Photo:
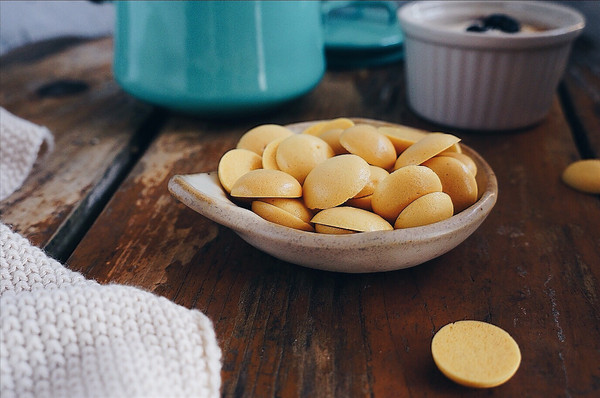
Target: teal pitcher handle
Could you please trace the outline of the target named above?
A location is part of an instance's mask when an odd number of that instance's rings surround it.
[[[380,1],[358,0],[352,1],[326,1],[322,2],[322,11],[323,23],[326,23],[329,18],[335,13],[348,12],[347,17],[355,19],[365,18],[365,9],[381,9],[387,12],[387,20],[388,24],[392,25],[397,23],[397,10],[398,8],[395,2],[391,1]]]

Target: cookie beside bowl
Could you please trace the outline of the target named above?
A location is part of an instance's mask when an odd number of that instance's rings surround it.
[[[251,211],[232,202],[221,186],[216,172],[173,176],[169,182],[169,189],[173,196],[192,209],[215,222],[232,229],[243,239],[253,246],[282,260],[311,268],[338,272],[357,273],[390,271],[418,265],[446,253],[464,241],[481,225],[496,203],[498,188],[494,172],[481,156],[465,145],[461,145],[463,152],[471,157],[478,167],[477,183],[479,187],[479,196],[476,203],[446,220],[425,226],[388,231],[365,232],[346,235],[329,235],[293,229],[269,222]],[[287,126],[297,134],[317,122],[295,123]],[[362,122],[382,126],[391,124],[374,120],[358,119]]]
[[[564,72],[572,43],[581,32],[585,24],[584,17],[577,11],[565,6],[542,1],[417,1],[399,8],[398,16],[405,36],[405,51],[408,101],[412,109],[426,119],[443,125],[472,130],[509,130],[527,127],[541,121],[549,112],[558,83]],[[522,27],[517,31],[504,31],[500,29],[476,29],[486,17],[501,15]]]

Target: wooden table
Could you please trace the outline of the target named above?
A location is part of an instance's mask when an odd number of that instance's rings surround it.
[[[512,133],[480,133],[449,130],[482,155],[497,173],[500,198],[490,216],[468,240],[445,255],[414,268],[378,274],[343,274],[313,270],[280,261],[251,247],[232,232],[191,211],[168,194],[167,181],[175,174],[214,171],[221,155],[234,146],[241,134],[255,125],[352,116],[385,120],[432,130],[440,129],[416,116],[407,107],[402,63],[366,69],[329,71],[316,89],[305,97],[273,113],[243,120],[211,121],[172,113],[143,103],[125,94],[111,77],[112,39],[89,41],[65,38],[21,48],[1,58],[1,105],[17,115],[52,129],[57,149],[37,165],[22,188],[0,204],[0,219],[72,269],[100,282],[135,285],[207,314],[213,321],[223,354],[222,389],[223,396],[292,397],[414,396],[585,397],[600,396],[600,197],[576,192],[560,182],[560,174],[571,161],[600,155],[600,49],[597,37],[584,35],[575,45],[570,66],[548,117],[535,127]],[[516,339],[522,351],[522,364],[512,380],[493,390],[471,390],[451,383],[435,368],[430,351],[431,336],[447,323],[464,319],[482,320],[502,327]]]

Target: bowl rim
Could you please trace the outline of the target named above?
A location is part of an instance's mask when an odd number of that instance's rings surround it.
[[[478,170],[486,175],[485,188],[475,203],[466,209],[445,220],[424,226],[386,231],[375,231],[344,235],[333,235],[297,230],[267,221],[248,209],[237,205],[231,201],[221,188],[216,171],[184,175],[175,175],[169,180],[168,187],[171,193],[187,206],[211,220],[233,230],[239,234],[251,234],[257,238],[266,238],[274,242],[287,244],[291,241],[302,248],[339,249],[351,246],[355,251],[367,247],[381,247],[394,246],[415,241],[415,236],[419,236],[418,241],[444,237],[468,227],[474,217],[476,221],[478,213],[487,216],[496,203],[498,192],[497,178],[491,167],[476,151],[461,142],[461,147],[465,153],[473,158],[478,166]],[[222,197],[198,190],[193,183],[197,179],[210,179],[221,192]],[[320,120],[290,124],[285,126],[297,132]],[[358,123],[362,122],[393,126],[397,124],[362,118],[349,118]],[[245,222],[234,222],[232,215],[240,217],[235,219]]]
[[[579,35],[585,26],[585,17],[578,11],[570,7],[559,4],[543,1],[445,1],[436,0],[412,2],[404,5],[398,9],[398,17],[403,31],[406,37],[450,46],[489,49],[511,49],[540,48],[559,45],[570,42]],[[468,10],[474,17],[481,16],[481,13],[494,13],[503,12],[516,14],[539,20],[541,15],[545,15],[550,11],[564,18],[556,19],[560,26],[537,32],[522,32],[516,35],[510,34],[489,35],[473,32],[457,31],[441,27],[435,24],[428,23],[432,18],[427,18],[428,14],[435,14],[437,19],[444,12],[456,12],[461,10]]]

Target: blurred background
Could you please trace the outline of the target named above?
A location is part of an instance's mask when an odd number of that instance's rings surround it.
[[[65,36],[88,37],[98,37],[112,34],[114,21],[114,4],[79,0],[71,1],[49,1],[45,0],[29,1],[9,1],[1,0],[0,5],[0,55],[31,42]]]
[[[70,1],[41,0],[27,1],[18,0],[14,1],[1,0],[0,5],[0,55],[25,44],[35,41],[67,36],[84,37],[98,37],[112,34],[114,21],[114,5],[109,2],[76,0]],[[586,15],[600,15],[600,1],[556,1],[584,11]],[[594,31],[598,35],[600,27],[588,24],[585,29],[589,32]],[[399,5],[407,1],[392,1]]]

